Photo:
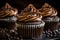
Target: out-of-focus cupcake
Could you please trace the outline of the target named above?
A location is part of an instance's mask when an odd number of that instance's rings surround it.
[[[57,15],[57,10],[47,3],[46,3],[39,9],[38,14],[39,14],[43,16],[43,19],[46,23],[44,30],[45,31],[50,31],[48,30],[52,31],[56,31],[54,30],[58,29],[58,27],[59,17]]]
[[[43,32],[44,26],[45,23],[41,20],[42,18],[42,16],[38,14],[37,15],[37,11],[35,7],[31,4],[29,4],[28,7],[25,8],[17,17],[18,21],[16,22],[19,24],[18,29],[19,35],[23,38],[33,38],[41,36],[42,32]]]
[[[15,16],[18,12],[18,10],[17,9],[12,7],[7,3],[6,2],[5,6],[3,6],[0,10],[0,28],[11,28],[15,27],[15,21],[17,20]]]

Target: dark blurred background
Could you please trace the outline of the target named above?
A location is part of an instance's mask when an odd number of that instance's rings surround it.
[[[0,0],[0,8],[3,7],[6,2],[7,2],[13,7],[17,8],[19,11],[19,12],[24,9],[27,5],[31,3],[32,4],[38,9],[41,8],[42,5],[46,2],[53,6],[53,7],[57,9],[58,13],[58,16],[60,16],[59,13],[60,15],[60,8],[59,4],[60,6],[60,1],[58,0]]]

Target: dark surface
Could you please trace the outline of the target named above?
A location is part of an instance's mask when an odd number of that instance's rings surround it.
[[[10,40],[8,39],[13,40],[22,40],[20,39],[27,40],[33,40],[31,39],[24,39],[21,37],[16,29],[10,29],[4,28],[0,28],[0,40]],[[57,34],[51,36],[47,36],[44,32],[43,35],[42,37],[35,38],[35,40],[58,40],[59,39],[60,40],[60,25],[57,32]]]

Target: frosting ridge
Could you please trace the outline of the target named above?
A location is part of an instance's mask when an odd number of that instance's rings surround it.
[[[19,21],[25,21],[23,22],[34,21],[41,21],[42,17],[41,15],[37,14],[37,9],[31,4],[29,4],[20,14],[18,17]]]
[[[38,13],[42,15],[43,16],[56,16],[57,14],[57,10],[47,3],[46,3],[40,8]]]
[[[0,17],[11,16],[15,15],[19,12],[18,11],[17,9],[12,7],[7,3],[6,2],[5,6],[2,7],[2,9],[0,9]]]

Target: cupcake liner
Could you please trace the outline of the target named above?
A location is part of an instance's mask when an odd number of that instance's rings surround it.
[[[53,17],[46,17],[44,20],[45,21],[45,27],[44,27],[44,31],[47,37],[53,37],[54,36],[55,37],[57,34],[55,35],[56,32],[54,33],[54,31],[56,31],[58,29],[58,26],[59,26],[59,17],[56,16],[53,16]],[[54,35],[55,35],[55,36]]]
[[[43,21],[48,22],[59,22],[59,17],[57,16],[52,16],[54,17],[49,17],[43,18]]]
[[[44,31],[52,30],[51,31],[58,29],[59,17],[55,16],[51,17],[47,17],[43,19],[45,22],[46,23],[44,28],[45,30]]]
[[[37,25],[38,22],[34,24],[30,23],[32,24],[21,24],[19,23],[20,26],[18,27],[18,31],[21,36],[25,38],[27,37],[28,38],[32,37],[30,38],[35,37],[39,37],[43,31],[44,25],[45,24],[42,20],[42,23],[38,24]]]
[[[19,23],[19,27],[26,28],[32,28],[30,27],[35,28],[39,27],[37,28],[44,27],[45,23],[46,22],[41,21],[41,22],[29,23],[24,23],[26,24],[22,23]]]
[[[4,18],[0,18],[0,21],[12,22],[16,22],[17,18],[14,16],[10,17]]]

